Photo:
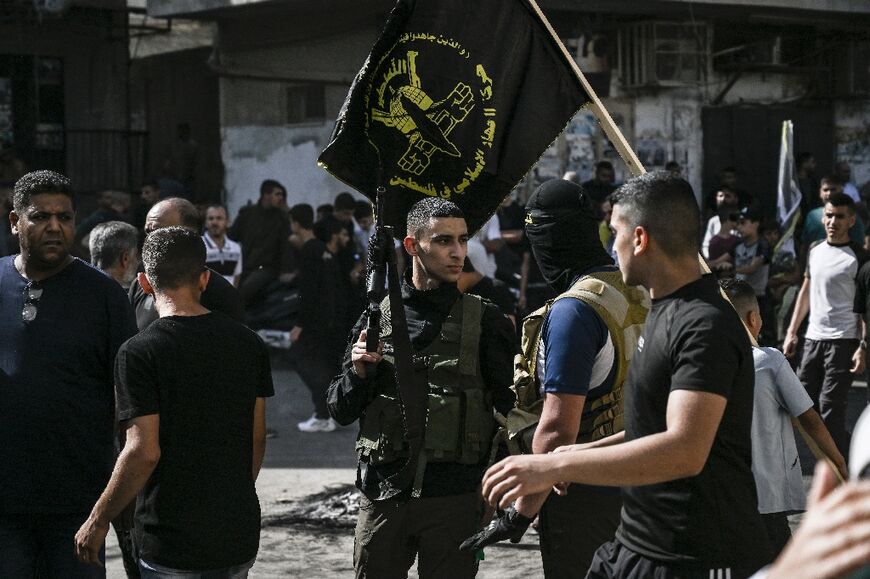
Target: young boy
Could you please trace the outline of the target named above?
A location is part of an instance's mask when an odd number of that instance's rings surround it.
[[[758,495],[758,507],[776,553],[780,552],[791,536],[787,515],[805,510],[806,501],[801,468],[790,417],[797,418],[801,425],[844,477],[848,477],[846,463],[817,412],[813,408],[813,403],[781,352],[770,347],[753,347],[755,370],[754,410],[752,422],[752,468]],[[753,337],[757,340],[762,324],[758,303],[752,286],[745,281],[736,279],[722,280],[721,285]]]
[[[727,208],[720,213],[720,217],[721,228],[710,240],[708,254],[708,265],[715,271],[729,271],[733,269],[733,258],[731,254],[736,246],[740,241],[740,237],[733,234],[739,219],[739,213],[731,208]]]

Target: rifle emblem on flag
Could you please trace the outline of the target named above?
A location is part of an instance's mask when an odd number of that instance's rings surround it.
[[[496,108],[492,106],[493,82],[482,63],[474,63],[470,51],[454,40],[438,35],[408,32],[401,35],[395,44],[375,66],[365,98],[367,140],[378,152],[389,176],[389,185],[403,187],[422,194],[450,199],[462,194],[476,181],[486,166],[485,149],[491,149],[496,131]],[[426,76],[429,70],[439,70],[448,65],[463,80],[446,82],[442,75]],[[406,147],[396,147],[398,138],[406,139]],[[455,134],[461,134],[460,138],[450,138]]]

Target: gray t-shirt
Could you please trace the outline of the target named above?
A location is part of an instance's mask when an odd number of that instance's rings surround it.
[[[806,503],[802,477],[802,471],[790,418],[801,415],[813,406],[812,400],[780,351],[767,347],[753,347],[755,372],[754,409],[751,429],[752,437],[752,468],[758,495],[758,509],[761,514],[801,511],[805,509]]]
[[[856,277],[860,266],[858,253],[851,244],[841,245],[832,245],[823,240],[810,249],[806,274],[810,279],[810,301],[809,324],[805,338],[814,340],[859,339],[857,315],[853,312],[856,290]]]
[[[759,238],[751,245],[743,241],[735,246],[731,253],[734,260],[734,265],[735,269],[750,265],[756,258],[760,258],[762,263],[758,269],[753,273],[749,274],[736,274],[735,278],[745,281],[751,285],[757,297],[765,296],[769,275],[771,255],[770,246],[764,238]]]

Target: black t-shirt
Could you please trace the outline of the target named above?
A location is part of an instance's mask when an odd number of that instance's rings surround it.
[[[161,458],[138,499],[135,521],[135,535],[140,556],[150,562],[181,569],[213,569],[241,564],[256,557],[259,542],[260,512],[252,475],[253,415],[256,398],[274,394],[267,348],[256,334],[221,313],[211,313],[193,317],[172,316],[159,319],[122,346],[116,359],[115,374],[119,420],[159,413]]]
[[[670,392],[681,389],[708,392],[726,397],[728,401],[705,466],[699,475],[658,484],[623,488],[622,521],[616,537],[630,549],[649,558],[674,564],[704,567],[726,567],[753,572],[770,561],[767,537],[757,509],[756,489],[751,469],[751,426],[753,407],[754,365],[749,338],[735,311],[720,295],[714,277],[706,276],[660,299],[654,300],[628,374],[624,411],[626,442],[662,432],[667,429],[666,412]]]
[[[201,296],[200,303],[207,309],[224,314],[239,322],[244,323],[244,309],[238,292],[234,286],[222,276],[212,269],[209,281]],[[159,316],[154,306],[153,296],[145,293],[138,281],[134,280],[128,291],[128,297],[135,311],[137,326],[140,332],[157,320]]]
[[[317,238],[311,238],[300,248],[298,277],[299,281],[300,301],[298,316],[298,323],[308,335],[320,343],[327,343],[337,348],[339,357],[346,339],[345,322],[347,314],[349,296],[344,290],[343,282],[344,276],[338,258],[329,252],[325,244]]]

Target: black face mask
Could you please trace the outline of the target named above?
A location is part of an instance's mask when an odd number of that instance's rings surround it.
[[[526,206],[526,220],[525,231],[535,258],[545,279],[554,290],[560,293],[566,291],[573,280],[591,268],[613,265],[613,261],[604,249],[599,236],[599,222],[590,201],[578,184],[559,179],[554,179],[543,184],[533,193]]]

